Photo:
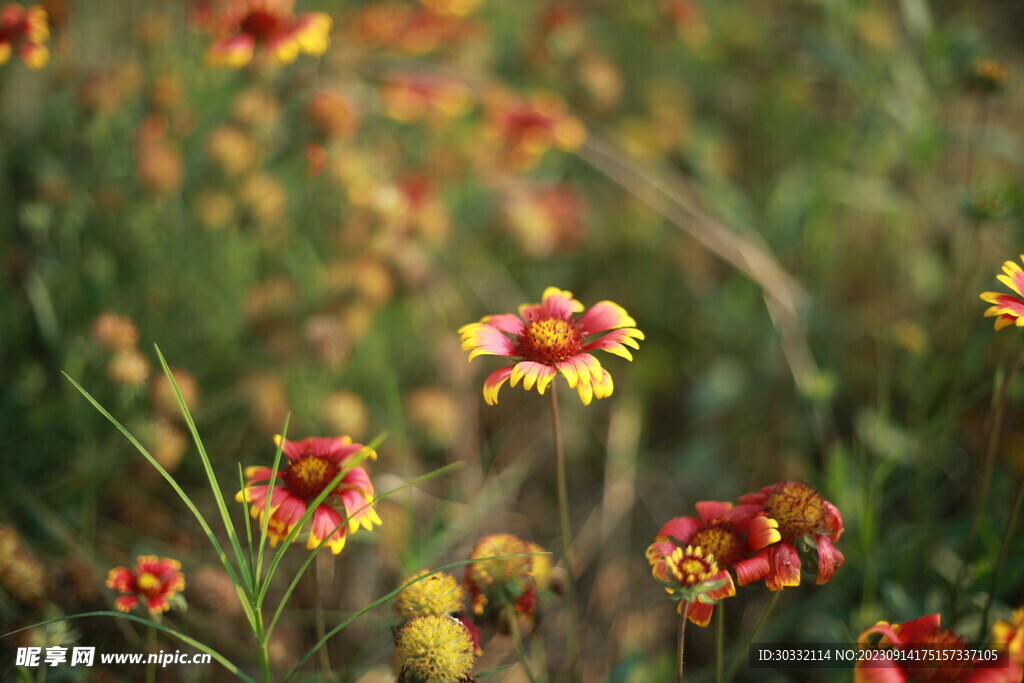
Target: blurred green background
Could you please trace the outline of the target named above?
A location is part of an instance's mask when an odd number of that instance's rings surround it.
[[[187,3],[51,0],[51,63],[35,72],[12,60],[0,68],[0,429],[4,436],[0,504],[0,632],[62,614],[110,608],[105,571],[143,554],[177,557],[186,572],[189,609],[166,620],[252,670],[252,647],[231,586],[190,515],[168,486],[60,373],[74,377],[144,442],[208,512],[214,509],[202,469],[155,359],[155,342],[175,369],[228,496],[237,490],[238,467],[272,462],[272,436],[291,413],[290,436],[389,434],[371,471],[379,491],[456,460],[463,470],[382,502],[380,532],[356,534],[336,561],[326,602],[330,624],[392,589],[407,572],[464,558],[479,535],[506,530],[555,550],[558,528],[546,400],[506,387],[496,407],[483,405],[480,385],[499,362],[486,356],[467,365],[456,332],[460,325],[537,300],[549,284],[571,290],[586,306],[608,298],[624,306],[647,336],[632,364],[608,356],[616,393],[587,407],[561,392],[581,583],[585,680],[667,680],[674,664],[675,614],[642,555],[662,523],[706,499],[727,500],[790,477],[815,485],[844,514],[846,563],[827,586],[786,590],[761,641],[850,643],[868,625],[942,612],[945,624],[973,635],[1024,461],[1023,381],[1010,383],[994,478],[970,555],[963,556],[991,430],[996,383],[1021,351],[1015,328],[995,333],[977,294],[996,289],[999,264],[1020,254],[1024,227],[1020,8],[1018,4],[861,0],[556,2],[486,0],[466,16],[445,15],[415,2],[298,2],[297,11],[329,11],[335,22],[329,53],[282,67],[259,62],[239,71],[210,67],[202,58],[211,38],[190,25]],[[329,647],[342,681],[388,680],[393,617],[382,608],[345,630]],[[554,99],[587,128],[586,141],[570,150],[542,143],[529,155],[501,122],[530,97]],[[13,647],[28,642],[78,642],[111,651],[143,648],[141,630],[96,619],[0,642],[0,667],[13,681]],[[285,670],[313,643],[312,591],[302,585],[273,644],[274,667]],[[726,602],[728,642],[740,643],[768,598],[764,587],[750,587]],[[1024,544],[1016,541],[1002,569],[994,617],[1024,603]],[[693,679],[708,680],[714,634],[690,629]],[[134,680],[130,669],[54,672],[49,680]],[[213,666],[168,668],[166,680],[222,680],[228,675]],[[560,660],[560,609],[539,629],[553,663]],[[849,672],[778,672],[778,680],[849,680]],[[965,562],[971,571],[953,615],[956,576]],[[510,662],[498,642],[480,667]],[[515,666],[490,680],[519,680]]]

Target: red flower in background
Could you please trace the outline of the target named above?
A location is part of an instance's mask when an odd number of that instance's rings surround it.
[[[972,660],[963,637],[953,631],[940,628],[941,616],[933,614],[900,624],[892,624],[882,621],[867,629],[859,636],[858,641],[862,649],[873,647],[898,651],[898,655],[890,658],[864,659],[856,663],[854,679],[855,683],[899,683],[912,680],[917,683],[957,681],[963,683],[1018,683],[1022,674],[1020,666],[1008,659],[1004,653],[995,661]],[[873,635],[880,635],[881,639],[874,643],[868,638]],[[959,650],[964,650],[964,656],[956,656]]]
[[[244,67],[253,59],[258,50],[267,54],[278,62],[284,64],[292,63],[300,54],[321,55],[326,51],[330,43],[329,35],[332,25],[331,17],[324,12],[293,13],[294,0],[200,0],[194,8],[192,20],[218,37],[208,50],[207,56],[211,63],[236,68]]]
[[[109,571],[106,586],[125,594],[114,601],[117,611],[128,612],[142,600],[150,614],[156,615],[169,609],[171,599],[185,587],[185,578],[179,562],[173,559],[153,556],[139,556],[134,570],[120,566]]]
[[[0,7],[0,65],[5,64],[12,54],[16,54],[29,69],[41,69],[49,60],[49,51],[45,44],[49,37],[48,14],[39,4],[26,8],[17,3],[11,2]]]
[[[767,560],[770,569],[765,578],[767,587],[771,590],[800,585],[801,560],[796,545],[804,549],[816,548],[818,561],[817,584],[827,583],[837,567],[842,565],[845,556],[833,546],[843,532],[842,518],[838,509],[824,498],[813,488],[800,482],[786,481],[762,488],[759,492],[740,496],[739,503],[760,506],[766,516],[776,521],[781,540],[759,551],[757,557]]]

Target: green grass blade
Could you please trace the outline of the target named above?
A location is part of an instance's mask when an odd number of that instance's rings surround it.
[[[245,522],[246,538],[249,551],[249,563],[250,571],[249,576],[253,579],[254,583],[249,588],[249,595],[255,595],[256,591],[256,578],[254,570],[256,562],[252,531],[247,504],[243,500],[240,504]],[[244,490],[245,482],[241,463],[238,463],[238,471],[240,486]]]
[[[282,542],[268,568],[266,577],[256,602],[257,608],[261,607],[271,580],[278,566],[289,546],[294,540],[311,517],[317,508],[334,490],[341,482],[346,474],[365,460],[369,455],[384,439],[386,435],[381,435],[365,446],[361,450],[350,456],[350,460],[347,464],[313,501],[307,503],[307,509],[301,518],[292,528]]]
[[[389,600],[410,586],[437,573],[474,562],[479,562],[525,556],[540,555],[549,555],[549,552],[531,552],[456,561],[442,566],[412,580],[372,602],[352,615],[347,619],[328,632],[296,663],[283,680],[286,683],[297,673],[299,668],[307,661],[332,637],[364,614]]]
[[[0,635],[0,639],[16,634],[20,632],[58,622],[97,616],[107,616],[125,619],[149,626],[173,636],[202,652],[210,655],[212,659],[220,664],[230,672],[242,680],[251,683],[256,683],[256,681],[243,672],[235,665],[214,649],[174,629],[160,623],[132,615],[113,611],[97,611],[65,616],[45,621],[11,631]]]
[[[269,526],[272,492],[278,478],[278,470],[282,456],[284,442],[287,437],[288,428],[290,421],[290,413],[285,416],[285,421],[280,434],[281,440],[277,445],[270,480],[268,484],[268,493],[266,497],[263,515],[261,519],[261,533],[255,568],[255,580],[254,584],[257,588],[257,594],[264,592],[261,585],[262,567],[265,554],[267,531]]]
[[[253,585],[252,577],[245,562],[245,556],[233,525],[211,462],[200,437],[193,418],[185,402],[175,379],[163,355],[158,346],[154,345],[160,363],[177,399],[182,415],[186,422],[198,450],[224,526],[235,554],[239,569],[246,581],[246,585]]]
[[[346,525],[350,516],[346,512],[343,522],[336,527],[332,532],[324,537],[316,548],[312,550],[293,578],[291,583],[283,595],[278,607],[266,631],[268,637],[273,631],[283,612],[285,606],[291,595],[296,588],[301,577],[313,560],[326,544],[328,538],[336,531]],[[374,504],[379,501],[405,489],[451,472],[462,467],[465,463],[455,462],[404,483],[375,497]],[[367,502],[364,506],[355,511],[357,513],[370,506]]]
[[[115,426],[166,480],[179,496],[196,518],[236,588],[245,587],[240,581],[234,566],[230,561],[208,523],[189,496],[184,491],[176,481],[172,475],[163,468],[140,442],[115,418],[100,404],[85,389],[66,373],[62,373],[85,398],[110,422]],[[242,604],[251,625],[255,624],[251,607],[248,600],[241,600]]]

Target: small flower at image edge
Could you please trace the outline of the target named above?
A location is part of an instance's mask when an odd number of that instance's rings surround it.
[[[763,509],[765,515],[776,522],[781,540],[761,549],[755,557],[766,559],[770,568],[765,578],[766,586],[772,591],[801,585],[801,562],[797,546],[804,550],[816,549],[818,563],[816,583],[821,586],[829,581],[837,568],[844,563],[844,555],[832,545],[839,539],[844,529],[840,511],[809,485],[794,481],[786,481],[762,488],[759,492],[739,497],[740,504],[753,504]]]
[[[329,46],[332,23],[330,16],[322,12],[293,14],[294,0],[199,0],[194,8],[193,18],[196,23],[210,30],[217,38],[208,50],[207,57],[212,64],[236,68],[245,67],[260,50],[281,64],[290,64],[302,53],[316,56],[324,54]]]
[[[139,556],[134,570],[121,566],[109,571],[106,586],[125,594],[115,600],[115,606],[118,611],[129,612],[141,601],[151,614],[156,615],[169,609],[176,594],[185,588],[185,578],[179,562],[173,559],[153,556]]]
[[[474,680],[473,675],[476,653],[471,633],[463,622],[451,616],[436,616],[432,615],[413,619],[398,630],[395,639],[395,650],[394,661],[399,683],[460,683]]]
[[[491,406],[497,403],[499,390],[508,379],[513,387],[521,381],[526,391],[535,388],[542,395],[557,374],[562,374],[571,388],[576,389],[582,402],[588,406],[593,398],[605,398],[613,393],[612,377],[590,351],[601,350],[632,360],[632,355],[627,347],[639,348],[638,340],[644,339],[643,333],[635,327],[636,323],[621,306],[610,301],[600,301],[584,313],[585,308],[570,292],[549,286],[544,292],[541,304],[525,304],[519,307],[519,315],[503,314],[486,316],[479,322],[465,325],[460,330],[463,351],[469,351],[469,360],[484,354],[521,358],[516,364],[498,369],[485,380],[483,391],[485,401]]]
[[[1001,620],[996,622],[992,627],[993,639],[996,644],[1006,644],[1010,658],[1019,665],[1024,666],[1024,606],[1014,611],[1011,622]]]
[[[1003,653],[995,660],[984,661],[972,659],[962,636],[952,631],[940,628],[941,618],[940,614],[933,614],[900,624],[880,621],[860,634],[858,642],[861,649],[881,648],[915,653],[934,649],[935,654],[922,656],[916,654],[903,657],[866,658],[855,663],[854,683],[901,683],[905,681],[919,683],[956,681],[964,683],[1018,683],[1021,679],[1022,671],[1019,665],[1012,661]],[[944,659],[941,666],[934,666],[937,659]],[[872,635],[881,636],[879,640],[872,642]],[[933,657],[931,666],[924,660]],[[959,650],[965,651],[963,656],[956,655]]]
[[[276,440],[288,462],[286,467],[277,474],[271,495],[268,537],[274,546],[286,537],[305,513],[308,506],[366,446],[352,442],[349,437],[327,438],[310,438],[293,442],[277,435]],[[383,523],[373,508],[374,490],[367,471],[356,465],[346,472],[338,485],[313,512],[307,548],[314,549],[327,537],[327,545],[334,554],[339,554],[345,545],[347,533],[353,533],[361,528],[369,530]],[[236,495],[236,500],[252,503],[250,511],[254,518],[261,519],[264,513],[272,471],[270,467],[251,467],[246,470],[246,487]],[[376,459],[376,452],[370,448],[367,458]],[[345,518],[335,509],[336,504],[345,510]]]
[[[707,553],[713,555],[720,569],[735,570],[738,584],[742,586],[763,578],[770,569],[767,559],[759,556],[749,557],[753,553],[780,540],[777,521],[760,514],[761,508],[755,505],[742,505],[734,506],[730,503],[717,501],[699,501],[695,506],[700,517],[678,517],[667,522],[659,531],[654,543],[649,546],[646,553],[650,564],[665,562],[677,548],[691,545],[700,547]]]
[[[729,572],[719,568],[713,556],[707,553],[699,546],[675,547],[672,553],[652,566],[652,575],[679,604],[677,610],[682,615],[684,602],[686,606],[686,616],[691,622],[701,626],[707,626],[710,621],[716,601],[735,595],[735,586]]]
[[[1007,260],[1003,265],[1003,274],[997,275],[997,279],[1018,295],[995,292],[984,292],[980,295],[981,299],[993,305],[984,312],[984,317],[995,317],[994,327],[997,331],[1007,326],[1014,325],[1024,328],[1024,300],[1018,297],[1024,297],[1024,271],[1016,262]],[[1024,254],[1020,257],[1024,262]]]
[[[47,11],[37,4],[26,8],[17,3],[9,2],[0,7],[0,65],[6,64],[12,54],[16,54],[29,69],[41,69],[49,60],[49,49],[43,44],[49,39],[49,27]]]

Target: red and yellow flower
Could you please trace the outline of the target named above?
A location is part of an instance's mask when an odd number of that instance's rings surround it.
[[[134,570],[121,566],[110,570],[106,583],[108,587],[125,594],[115,600],[115,608],[122,612],[130,612],[141,600],[152,616],[170,609],[170,602],[185,586],[185,578],[178,560],[153,556],[139,556]]]
[[[369,530],[383,523],[373,508],[374,489],[366,469],[352,464],[364,449],[368,450],[367,458],[376,459],[376,452],[346,437],[330,438],[309,438],[299,441],[291,441],[277,436],[276,440],[289,462],[285,468],[277,473],[272,491],[269,483],[273,470],[268,467],[251,467],[246,470],[247,486],[236,495],[236,500],[252,503],[251,515],[260,520],[265,511],[267,495],[271,494],[268,536],[272,545],[285,538],[306,512],[309,504],[321,494],[343,470],[347,470],[339,483],[314,511],[306,548],[315,549],[327,537],[326,544],[334,554],[339,554],[345,545],[347,533],[353,533],[361,528]],[[341,507],[345,513],[344,517],[334,506]]]
[[[649,546],[646,553],[651,565],[666,561],[677,548],[689,546],[699,547],[713,557],[720,568],[734,571],[739,585],[745,585],[764,578],[770,569],[767,559],[753,553],[781,540],[777,521],[760,514],[761,509],[755,505],[741,505],[735,506],[731,503],[716,501],[699,501],[695,506],[700,517],[677,517],[666,523],[658,533],[655,542]]]
[[[571,388],[576,389],[583,403],[587,406],[594,397],[603,399],[613,393],[613,383],[610,374],[590,352],[600,349],[632,361],[632,355],[626,347],[639,348],[638,340],[644,339],[643,333],[635,327],[636,323],[621,306],[610,301],[600,301],[584,313],[585,308],[570,292],[549,286],[544,292],[541,304],[525,304],[519,307],[519,315],[503,314],[486,316],[479,322],[466,325],[459,330],[463,350],[469,352],[469,360],[487,354],[521,358],[518,363],[495,370],[485,381],[483,391],[485,401],[491,406],[497,403],[499,390],[507,380],[514,386],[521,380],[526,391],[535,387],[542,396],[555,376],[561,373]]]
[[[682,615],[685,604],[686,616],[691,622],[704,627],[710,622],[715,603],[719,600],[735,595],[735,585],[728,571],[720,568],[713,555],[698,546],[689,545],[685,547],[675,547],[671,553],[652,562],[652,575],[679,604],[677,611]]]
[[[979,296],[983,300],[993,305],[984,312],[984,317],[995,317],[994,327],[997,331],[1008,326],[1013,325],[1024,327],[1024,293],[1024,270],[1014,261],[1007,260],[1002,266],[1003,273],[996,278],[1014,292],[1017,296],[1011,294],[995,292],[984,292]],[[1020,255],[1022,260],[1024,262],[1024,255]]]
[[[862,649],[880,648],[900,651],[899,655],[887,658],[866,658],[855,663],[854,683],[901,683],[905,681],[924,683],[935,681],[958,681],[964,683],[1018,683],[1021,679],[1021,668],[1003,655],[995,661],[972,660],[962,636],[952,631],[940,628],[941,618],[939,614],[932,614],[899,625],[881,621],[862,632],[857,641]],[[874,635],[882,636],[876,642],[870,638]],[[956,655],[958,650],[964,650],[963,656]],[[930,656],[927,651],[937,651]]]
[[[49,51],[45,44],[49,37],[48,15],[45,9],[37,4],[27,8],[17,3],[9,2],[0,7],[0,65],[5,64],[14,53],[31,69],[41,69],[49,60]]]
[[[506,163],[516,169],[526,169],[536,164],[546,151],[554,147],[564,151],[571,151],[579,147],[586,140],[586,129],[579,119],[569,114],[564,100],[555,93],[539,93],[525,99],[497,96],[492,104],[486,131],[489,136],[500,141]]]
[[[258,51],[283,64],[292,63],[300,54],[321,55],[329,48],[332,19],[324,12],[293,13],[294,0],[200,0],[195,9],[194,16],[196,23],[210,30],[217,37],[207,52],[208,61],[217,65],[240,68],[250,63]]]
[[[993,625],[993,639],[996,644],[1005,644],[1008,649],[1009,658],[1019,666],[1024,667],[1024,606],[1014,611],[1011,622],[1000,620]]]
[[[769,570],[765,577],[767,587],[772,590],[801,585],[801,561],[796,545],[804,549],[816,548],[818,563],[816,584],[822,585],[830,580],[836,568],[842,565],[845,556],[832,545],[843,533],[843,522],[839,510],[809,485],[794,481],[785,481],[762,488],[759,492],[740,496],[739,503],[759,506],[768,518],[776,521],[781,540],[761,549],[756,556],[768,561]]]

